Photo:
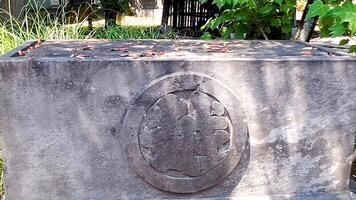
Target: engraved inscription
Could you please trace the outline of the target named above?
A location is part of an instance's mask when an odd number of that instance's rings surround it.
[[[244,114],[238,100],[231,90],[220,82],[206,75],[192,72],[179,72],[169,74],[154,80],[141,90],[129,106],[123,123],[122,136],[124,149],[134,170],[144,181],[161,190],[177,193],[194,193],[211,187],[222,181],[232,173],[234,169],[239,169],[239,163],[242,157],[247,152],[248,132]]]
[[[141,124],[138,138],[141,152],[146,161],[158,172],[174,177],[195,177],[203,175],[217,166],[227,155],[230,146],[231,122],[228,113],[224,106],[214,97],[202,92],[193,90],[185,90],[170,93],[160,98],[150,106],[144,115]]]

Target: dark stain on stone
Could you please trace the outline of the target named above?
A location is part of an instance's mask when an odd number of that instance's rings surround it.
[[[110,130],[111,135],[116,136],[114,137],[118,136],[118,133],[115,127],[112,127]]]

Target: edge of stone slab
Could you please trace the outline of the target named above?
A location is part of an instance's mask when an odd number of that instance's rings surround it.
[[[30,40],[26,42],[13,49],[6,53],[0,56],[0,60],[2,60],[4,58],[17,58],[19,57],[14,57],[18,51],[23,51],[30,47],[31,46],[37,42],[34,40]]]
[[[297,40],[293,40],[297,43],[299,43],[303,45],[313,47],[319,49],[321,51],[328,53],[328,54],[331,53],[338,56],[346,56],[353,57],[356,55],[354,54],[348,53],[338,50],[334,48],[330,48],[324,47],[320,45],[306,42]]]
[[[225,197],[221,197],[199,198],[188,198],[184,200],[356,200],[356,195],[351,192],[347,191],[348,192],[336,193],[331,193],[309,194],[300,194],[278,195],[263,195],[247,196]],[[178,198],[176,199],[164,199],[167,200],[182,200],[182,198]],[[154,200],[159,200],[157,199],[151,199]]]
[[[333,61],[356,61],[356,56],[354,55],[320,46],[301,41],[293,40],[285,40],[290,42],[316,48],[322,52],[331,53],[332,56],[286,56],[284,61],[326,61],[324,60]],[[87,58],[84,60],[80,60],[73,57],[57,57],[53,58],[49,57],[38,57],[16,56],[17,52],[22,50],[23,51],[34,45],[38,41],[32,40],[27,42],[1,56],[0,57],[0,62],[10,62],[15,61],[26,62],[32,59],[48,61],[60,61],[58,62],[67,61],[79,61],[83,62],[88,61],[98,61],[98,58]],[[190,58],[187,60],[198,61],[222,61],[220,60],[229,61],[280,61],[280,57],[270,58],[231,57],[227,59],[227,58],[213,57],[209,59],[203,58]],[[133,59],[122,57],[117,57],[113,58],[109,57],[105,57],[105,60],[110,61],[115,61],[119,60],[128,61],[148,61],[146,60],[155,61],[175,61],[177,60],[182,61],[182,58],[147,58]],[[83,41],[81,40],[70,40],[73,41]],[[58,41],[56,40],[46,40],[49,41]],[[43,40],[42,43],[47,42]]]

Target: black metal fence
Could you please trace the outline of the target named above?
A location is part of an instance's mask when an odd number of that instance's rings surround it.
[[[210,1],[206,3],[202,4],[199,0],[165,0],[164,3],[162,23],[163,26],[170,26],[174,29],[185,32],[185,34],[192,36],[197,36],[201,34],[200,27],[206,23],[208,19],[212,17],[219,12],[219,8]]]

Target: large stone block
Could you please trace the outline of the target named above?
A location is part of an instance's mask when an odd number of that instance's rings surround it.
[[[6,200],[51,200],[184,199],[281,199],[352,199],[347,191],[356,125],[356,58],[327,53],[315,48],[289,41],[238,41],[234,42],[174,41],[47,41],[20,57],[16,51],[2,57],[0,61],[0,127],[3,151],[6,163],[5,177]],[[27,51],[28,43],[20,49]]]

